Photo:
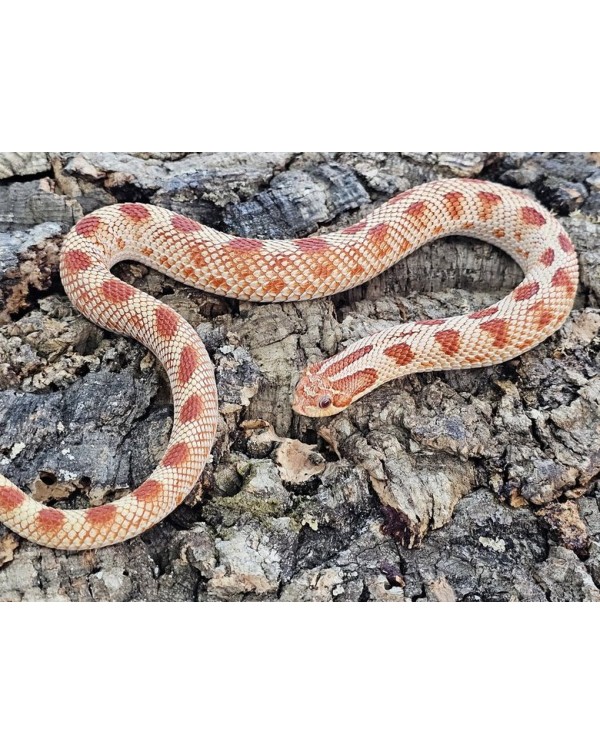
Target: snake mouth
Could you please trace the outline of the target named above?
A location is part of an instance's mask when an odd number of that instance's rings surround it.
[[[300,396],[296,395],[292,401],[291,407],[294,412],[300,416],[303,416],[311,418],[317,418],[323,414],[314,407],[309,404],[307,405]]]

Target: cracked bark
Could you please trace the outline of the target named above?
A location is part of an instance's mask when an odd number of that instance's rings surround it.
[[[559,333],[523,357],[492,368],[412,376],[389,384],[328,421],[317,422],[292,415],[290,392],[304,363],[334,353],[350,341],[399,320],[442,317],[494,303],[520,280],[520,270],[504,255],[480,242],[456,238],[434,242],[366,285],[324,301],[260,306],[218,298],[190,289],[138,264],[119,264],[117,274],[178,310],[198,330],[215,362],[222,420],[211,459],[195,492],[171,517],[136,540],[96,552],[65,554],[44,549],[20,540],[0,526],[0,600],[600,600],[600,385],[598,352],[600,343],[600,160],[597,154],[525,153],[264,153],[0,154],[0,470],[19,485],[49,503],[67,507],[101,503],[121,495],[148,476],[167,442],[172,416],[168,386],[160,366],[138,344],[96,328],[70,307],[56,274],[60,238],[76,219],[102,205],[125,200],[146,201],[167,207],[229,232],[256,237],[302,236],[345,227],[397,192],[442,176],[479,176],[527,189],[561,216],[578,249],[582,267],[580,293],[573,315]]]

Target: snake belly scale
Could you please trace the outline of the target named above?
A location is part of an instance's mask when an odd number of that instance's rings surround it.
[[[557,219],[525,193],[493,183],[468,179],[450,179],[420,185],[388,201],[358,223],[339,232],[298,240],[257,240],[234,237],[167,210],[150,205],[133,203],[108,206],[82,218],[64,239],[59,267],[64,288],[75,308],[103,328],[135,338],[153,352],[168,373],[174,404],[174,423],[168,447],[153,474],[136,489],[114,502],[82,510],[62,510],[41,504],[0,475],[0,521],[14,532],[40,545],[69,550],[96,549],[130,539],[156,524],[180,504],[196,483],[209,456],[216,433],[218,405],[213,368],[199,335],[183,318],[165,304],[117,279],[109,270],[124,258],[141,262],[177,280],[212,293],[257,302],[280,302],[321,298],[363,284],[430,240],[450,235],[466,235],[487,241],[505,250],[522,268],[526,277],[508,296],[487,309],[442,319],[403,323],[362,339],[335,356],[306,368],[296,388],[293,406],[298,413],[315,417],[333,415],[385,382],[412,372],[480,367],[506,361],[534,347],[560,327],[572,309],[578,282],[578,263],[573,244]]]

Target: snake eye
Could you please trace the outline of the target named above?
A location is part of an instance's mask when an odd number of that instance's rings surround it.
[[[331,404],[332,400],[330,396],[326,395],[326,396],[321,397],[319,401],[319,408],[323,409],[327,409]]]

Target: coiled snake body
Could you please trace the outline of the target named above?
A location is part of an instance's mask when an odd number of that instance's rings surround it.
[[[314,299],[345,290],[369,280],[429,240],[449,235],[468,235],[490,242],[503,249],[524,268],[525,278],[509,295],[488,309],[445,319],[404,323],[361,340],[335,356],[308,367],[295,389],[294,410],[309,416],[332,415],[383,383],[411,372],[478,367],[499,363],[531,349],[560,327],[571,310],[578,282],[578,262],[572,243],[560,224],[550,213],[524,193],[492,183],[475,180],[450,179],[421,185],[388,201],[363,220],[337,233],[299,240],[254,240],[233,237],[162,208],[132,203],[105,207],[81,219],[63,240],[60,267],[64,287],[72,303],[89,319],[109,330],[136,338],[156,355],[169,376],[174,404],[174,424],[169,444],[157,468],[142,485],[118,501],[83,510],[62,510],[42,505],[0,475],[0,521],[18,534],[39,544],[69,550],[99,548],[134,537],[163,519],[184,499],[199,478],[212,447],[217,423],[217,396],[212,364],[198,335],[185,320],[165,304],[117,279],[109,269],[123,259],[138,260],[180,281],[209,292],[257,302],[277,302]]]

